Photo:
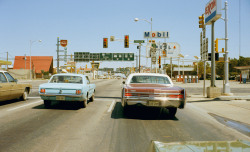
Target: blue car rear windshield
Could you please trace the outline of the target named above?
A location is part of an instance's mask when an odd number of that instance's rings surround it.
[[[53,77],[49,83],[73,83],[82,84],[83,83],[82,78],[83,77],[77,76],[53,76]]]
[[[167,77],[155,76],[133,76],[131,80],[130,79],[130,83],[146,83],[161,84],[171,84],[168,78]]]

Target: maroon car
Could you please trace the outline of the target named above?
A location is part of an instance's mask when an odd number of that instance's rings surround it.
[[[186,101],[186,94],[185,89],[177,86],[174,86],[169,76],[163,74],[147,73],[138,73],[134,74],[130,74],[126,82],[122,82],[124,83],[124,85],[122,89],[122,105],[124,109],[124,112],[127,112],[128,108],[133,105],[135,106],[137,105],[141,105],[149,107],[158,107],[167,108],[169,112],[170,117],[174,117],[177,111],[177,108],[183,109],[185,105]]]

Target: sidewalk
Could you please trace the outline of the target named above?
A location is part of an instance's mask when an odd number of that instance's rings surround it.
[[[191,103],[196,106],[203,109],[209,113],[210,113],[226,118],[243,123],[250,125],[250,99],[249,101],[250,97],[245,100],[235,100],[232,98],[228,100],[223,100],[223,96],[222,98],[208,98],[204,97],[201,95],[192,95],[187,99],[187,103]]]

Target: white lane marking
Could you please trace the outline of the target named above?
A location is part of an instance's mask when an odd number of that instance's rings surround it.
[[[27,97],[29,100],[29,98],[31,99],[42,98],[40,97]]]
[[[39,101],[27,104],[13,108],[7,110],[7,111],[11,111],[21,108],[32,105],[32,104],[36,104],[42,102],[44,100],[39,100]]]
[[[116,102],[114,99],[113,101],[109,108],[107,112],[111,112],[111,111],[113,108]]]

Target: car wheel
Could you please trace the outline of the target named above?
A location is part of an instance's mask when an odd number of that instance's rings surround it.
[[[44,100],[44,104],[45,108],[50,108],[51,106],[51,101],[48,100]]]
[[[174,118],[177,111],[177,108],[173,107],[169,108],[168,107],[169,115],[172,119],[173,118]]]
[[[27,100],[28,92],[26,89],[20,98],[21,101],[26,101]]]
[[[87,100],[82,101],[80,103],[82,108],[86,108],[87,106]]]
[[[93,102],[94,100],[94,93],[93,93],[89,100],[89,101]]]

